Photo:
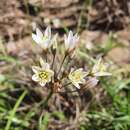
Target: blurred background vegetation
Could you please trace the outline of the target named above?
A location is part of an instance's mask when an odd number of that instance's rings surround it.
[[[130,130],[130,1],[128,0],[53,0],[1,0],[0,3],[0,130]],[[104,60],[111,65],[110,70],[113,75],[110,77],[102,78],[100,84],[93,88],[90,86],[85,90],[78,93],[64,93],[54,94],[52,98],[47,102],[46,98],[49,93],[47,89],[39,87],[38,85],[33,83],[31,79],[31,66],[38,61],[37,57],[41,54],[41,50],[37,45],[33,44],[31,36],[32,31],[35,31],[35,27],[37,26],[44,30],[47,25],[51,25],[53,32],[58,32],[61,37],[60,40],[63,41],[63,34],[70,29],[80,34],[80,47],[78,50],[78,54],[79,54],[77,63],[83,65],[92,65],[96,57],[103,56]]]

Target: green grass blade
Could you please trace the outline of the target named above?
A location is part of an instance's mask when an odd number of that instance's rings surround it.
[[[13,109],[10,114],[10,116],[5,127],[5,130],[9,130],[12,122],[12,120],[15,115],[17,109],[24,98],[27,93],[27,91],[24,91],[19,98],[16,103]]]

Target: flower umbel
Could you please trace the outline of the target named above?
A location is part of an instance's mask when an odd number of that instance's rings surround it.
[[[94,75],[95,77],[102,76],[108,76],[113,75],[111,73],[107,72],[107,66],[106,65],[102,63],[102,58],[100,58],[97,62],[92,69],[91,73],[93,77]]]
[[[54,74],[54,72],[50,69],[50,65],[47,63],[45,63],[40,57],[40,63],[41,67],[37,66],[32,66],[32,69],[35,74],[32,76],[32,80],[36,81],[37,83],[38,81],[41,86],[45,86],[47,82],[48,84],[51,80],[51,78]]]
[[[80,68],[74,71],[70,72],[69,76],[68,76],[73,85],[79,89],[80,89],[80,85],[78,84],[84,84],[85,83],[85,79],[84,79],[87,75],[88,73],[82,70],[84,69]]]
[[[49,27],[47,27],[44,33],[44,34],[39,30],[41,29],[36,28],[36,34],[32,33],[32,36],[33,40],[45,50],[46,50],[52,45],[51,38],[51,28]]]
[[[83,62],[78,62],[73,57],[76,52],[75,49],[77,48],[79,37],[77,34],[73,34],[73,32],[69,31],[68,35],[65,35],[64,40],[64,50],[62,44],[59,44],[60,40],[58,34],[52,35],[51,32],[51,28],[47,27],[44,33],[37,28],[36,29],[36,34],[32,33],[32,37],[35,42],[43,49],[42,53],[38,53],[40,54],[45,58],[45,62],[41,57],[40,60],[40,65],[36,66],[33,66],[32,69],[34,73],[31,79],[38,83],[42,86],[46,86],[50,88],[52,92],[66,92],[66,90],[71,90],[71,88],[69,85],[75,86],[77,89],[85,89],[89,87],[93,87],[97,85],[99,80],[98,79],[99,76],[108,76],[112,74],[108,72],[107,71],[107,67],[106,65],[102,63],[102,59],[100,58],[96,63],[93,68],[89,71],[89,69],[87,72],[82,69],[84,68],[79,68],[72,71],[69,70],[73,69],[70,67],[72,67],[76,68],[76,64],[81,63]],[[79,85],[84,84],[81,86]],[[69,87],[66,89],[64,88]],[[71,62],[69,61],[72,60]],[[83,64],[79,65],[80,66]]]
[[[70,53],[73,52],[77,45],[79,38],[77,34],[73,35],[73,33],[71,30],[68,35],[68,37],[65,35],[64,39],[66,52]]]

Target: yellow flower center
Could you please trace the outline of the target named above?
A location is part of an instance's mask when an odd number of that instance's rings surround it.
[[[44,39],[44,41],[48,39],[48,37],[47,36],[43,36],[42,39],[43,41]]]
[[[72,73],[72,76],[75,81],[80,81],[81,77],[81,74],[79,73]]]
[[[100,65],[99,71],[102,72],[106,71],[106,66],[104,65]]]
[[[49,76],[49,73],[46,71],[40,71],[38,75],[39,75],[39,78],[43,80],[47,80]]]

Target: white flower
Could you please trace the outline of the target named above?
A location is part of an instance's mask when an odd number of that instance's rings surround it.
[[[103,64],[102,62],[102,58],[100,58],[94,66],[91,72],[92,75],[97,77],[100,76],[108,76],[113,75],[105,70],[107,70],[107,68],[106,64]]]
[[[32,36],[33,40],[45,50],[47,50],[51,45],[51,28],[49,27],[47,27],[44,33],[44,34],[39,30],[41,29],[36,28],[36,34],[32,33]]]
[[[73,33],[71,30],[68,35],[68,38],[65,34],[64,40],[65,44],[65,48],[68,53],[72,53],[70,52],[74,51],[75,47],[76,48],[79,38],[77,34],[73,35]]]
[[[84,69],[80,68],[74,71],[70,72],[69,76],[68,76],[73,85],[79,89],[80,89],[80,85],[78,84],[84,84],[85,83],[85,79],[84,79],[87,75],[88,73],[82,70]]]
[[[50,65],[47,63],[45,63],[40,57],[40,63],[41,67],[37,66],[32,66],[32,69],[35,74],[32,76],[32,80],[36,81],[34,82],[40,82],[38,83],[42,86],[45,86],[47,82],[48,84],[51,80],[51,78],[54,74],[54,72],[50,69]]]

